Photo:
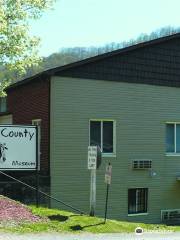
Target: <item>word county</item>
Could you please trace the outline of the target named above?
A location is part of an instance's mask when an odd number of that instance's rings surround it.
[[[34,135],[34,133],[32,133],[25,128],[23,131],[17,131],[9,130],[8,128],[4,128],[1,130],[1,134],[4,138],[5,137],[15,138],[13,137],[18,138],[27,138],[31,141]]]

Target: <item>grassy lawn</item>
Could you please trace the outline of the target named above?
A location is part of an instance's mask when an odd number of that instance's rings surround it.
[[[145,232],[146,231],[152,231],[150,230],[157,231],[180,231],[180,227],[161,225],[150,224],[138,223],[132,223],[120,221],[111,220],[107,220],[105,225],[102,218],[91,217],[82,215],[75,214],[75,213],[57,210],[56,209],[38,208],[32,206],[31,209],[34,215],[35,214],[45,218],[43,221],[34,223],[22,223],[16,226],[16,224],[7,227],[5,226],[0,226],[0,230],[4,231],[20,233],[26,233],[49,232],[66,232],[73,233],[77,232],[78,233],[82,232],[101,233],[111,233],[134,232],[135,228],[139,226],[143,228]]]

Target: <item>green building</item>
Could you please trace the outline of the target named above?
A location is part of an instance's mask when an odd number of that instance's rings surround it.
[[[8,90],[9,94],[24,85],[28,86],[36,81],[49,81],[49,137],[50,189],[52,195],[88,213],[89,207],[90,172],[87,168],[87,151],[89,145],[99,145],[102,151],[102,163],[97,172],[96,216],[104,216],[106,185],[104,181],[105,168],[109,161],[112,165],[112,183],[110,187],[108,216],[109,218],[141,222],[160,222],[173,218],[177,219],[180,211],[180,85],[180,33],[143,43],[94,57],[75,63],[49,70],[11,86]],[[51,207],[60,207],[57,202],[51,201]]]

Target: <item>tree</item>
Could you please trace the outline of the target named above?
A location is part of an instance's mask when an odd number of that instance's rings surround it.
[[[37,53],[38,45],[40,40],[36,37],[31,37],[29,34],[29,23],[31,19],[37,19],[42,15],[43,11],[52,6],[54,0],[0,0],[0,67],[4,67],[6,69],[16,71],[20,74],[24,74],[26,71],[26,69],[38,63],[40,59]],[[8,83],[9,79],[2,79],[0,86],[1,91]]]

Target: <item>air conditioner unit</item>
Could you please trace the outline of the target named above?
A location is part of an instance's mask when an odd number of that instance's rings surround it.
[[[161,221],[164,222],[180,221],[180,209],[171,209],[167,210],[161,210]]]
[[[145,169],[151,169],[152,167],[152,161],[150,160],[133,160],[132,163],[132,167],[134,170]]]

